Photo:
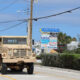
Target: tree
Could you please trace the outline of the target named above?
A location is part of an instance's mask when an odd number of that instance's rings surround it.
[[[77,41],[75,37],[74,38],[73,36],[72,41]]]
[[[61,44],[67,44],[71,42],[72,41],[77,41],[75,37],[72,38],[71,36],[67,36],[66,33],[64,33],[60,32],[58,35],[58,42]]]
[[[66,45],[72,41],[76,41],[76,40],[75,36],[73,39],[71,36],[69,36],[65,33],[60,32],[58,35],[58,46],[59,50],[62,50],[60,52],[64,51],[65,49],[66,51],[67,46]]]

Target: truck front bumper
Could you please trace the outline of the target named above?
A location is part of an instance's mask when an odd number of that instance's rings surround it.
[[[17,58],[13,59],[3,59],[3,63],[16,63],[20,62],[29,63],[35,63],[36,62],[36,58],[31,58],[27,59],[21,58]]]

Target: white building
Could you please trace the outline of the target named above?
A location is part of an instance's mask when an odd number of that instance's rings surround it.
[[[75,41],[70,42],[72,43],[67,44],[67,49],[69,50],[73,50],[78,48],[79,42]]]
[[[35,48],[34,52],[37,54],[35,55],[40,55],[41,53],[41,43],[39,42],[35,42],[34,45],[34,50]]]

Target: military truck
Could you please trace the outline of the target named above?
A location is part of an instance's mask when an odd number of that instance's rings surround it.
[[[32,52],[30,48],[27,44],[27,37],[25,36],[0,36],[0,70],[2,74],[6,74],[7,72],[7,70],[8,68],[12,70],[13,71],[19,71],[19,72],[23,70],[25,67],[27,69],[27,73],[29,74],[33,74],[34,68],[34,63],[36,60],[35,54],[33,53]]]

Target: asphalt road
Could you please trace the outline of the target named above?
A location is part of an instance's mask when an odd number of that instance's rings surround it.
[[[58,68],[47,67],[36,65],[35,68],[34,74],[33,75],[29,75],[28,76],[27,71],[25,68],[22,73],[21,71],[21,73],[8,71],[9,72],[5,75],[1,75],[0,73],[0,80],[80,80],[80,71],[70,70],[66,69],[62,69]]]

